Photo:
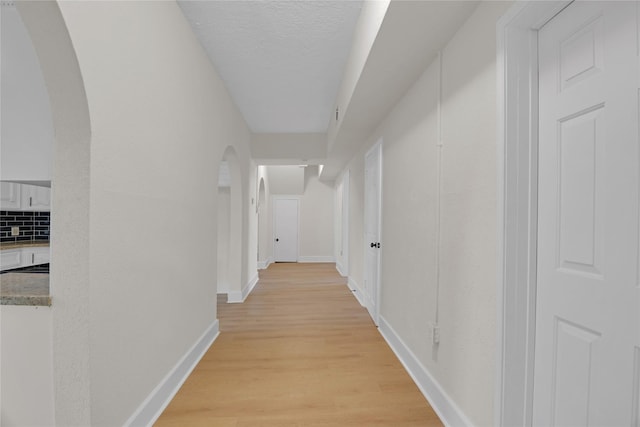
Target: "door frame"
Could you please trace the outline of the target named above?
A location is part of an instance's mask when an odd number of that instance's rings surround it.
[[[377,142],[370,147],[365,154],[364,163],[365,172],[364,193],[365,200],[364,205],[364,221],[363,238],[366,233],[367,209],[366,199],[367,189],[367,177],[366,172],[367,158],[372,151],[379,150],[378,163],[379,170],[378,177],[378,197],[379,205],[378,210],[377,233],[380,240],[382,236],[382,209],[383,191],[382,187],[383,179],[383,140],[381,137]],[[374,292],[375,292],[375,305],[372,319],[375,325],[379,325],[381,298],[381,263],[383,247],[382,243],[377,256],[378,257],[376,280]],[[364,258],[363,263],[365,270],[363,281],[366,277],[367,259],[367,244],[366,239],[363,239]],[[374,294],[369,297],[373,298]]]
[[[296,200],[298,205],[297,213],[296,248],[296,262],[298,262],[300,255],[300,208],[301,196],[293,195],[271,195],[272,217],[272,231],[273,229],[272,238],[272,245],[273,261],[278,262],[276,259],[276,249],[275,245],[276,231],[277,231],[276,226],[277,219],[276,212],[276,200]]]
[[[514,4],[497,23],[497,170],[498,197],[497,240],[497,335],[495,404],[494,413],[496,426],[532,425],[533,405],[533,373],[535,328],[537,227],[538,71],[538,30],[572,1],[568,0],[544,1],[527,0]]]
[[[350,269],[349,266],[349,209],[350,197],[349,193],[350,189],[350,171],[348,168],[343,174],[341,178],[342,192],[342,198],[341,203],[342,209],[340,213],[340,217],[336,217],[336,221],[341,221],[341,235],[337,236],[341,241],[342,254],[336,253],[336,259],[337,261],[336,266],[339,272],[343,276],[348,277]]]

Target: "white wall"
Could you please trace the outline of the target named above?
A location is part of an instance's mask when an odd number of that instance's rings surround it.
[[[0,64],[2,77],[1,82],[1,100],[0,179],[18,181],[50,181],[52,173],[52,157],[54,134],[49,99],[39,61],[28,33],[16,8],[3,3],[0,9],[1,21],[1,31]]]
[[[219,187],[217,200],[218,208],[218,213],[217,222],[218,226],[217,265],[217,294],[227,294],[229,290],[228,274],[229,256],[230,230],[230,187]]]
[[[337,133],[342,123],[341,117],[345,115],[367,60],[372,47],[377,36],[390,3],[390,0],[378,0],[374,1],[364,1],[356,27],[354,31],[352,46],[342,79],[341,85],[338,93],[335,108],[339,109],[339,120],[336,121],[334,114],[330,118],[328,132],[328,149],[331,150]]]
[[[309,166],[305,168],[299,168],[303,173],[303,193],[299,195],[281,195],[286,198],[290,196],[299,200],[299,251],[298,258],[299,262],[335,262],[334,249],[334,222],[335,214],[334,207],[335,197],[334,184],[320,181],[318,175],[318,166]],[[273,167],[268,167],[271,196],[271,204],[269,215],[271,224],[274,223],[273,199],[281,196],[274,192]],[[273,248],[273,238],[270,244]]]
[[[351,174],[350,279],[362,287],[364,158],[365,151],[382,136],[383,140],[383,190],[381,282],[382,288],[381,315],[418,359],[420,364],[442,387],[466,418],[476,425],[493,425],[493,396],[495,373],[496,267],[496,88],[495,77],[496,21],[511,4],[506,2],[486,2],[481,4],[442,51],[442,162],[438,161],[438,122],[439,62],[432,63],[366,142],[362,149],[347,166]],[[436,320],[436,304],[438,306],[441,341],[435,348],[429,339],[428,324]],[[441,195],[438,197],[438,171],[441,167]],[[436,297],[438,285],[440,289],[439,302]],[[442,218],[438,226],[438,209]]]
[[[53,199],[61,213],[74,206],[70,216],[81,220],[75,223],[59,216],[52,242],[52,294],[53,298],[55,415],[57,425],[123,425],[159,383],[216,320],[217,198],[217,170],[227,145],[233,146],[241,169],[243,202],[243,242],[249,242],[248,196],[250,188],[249,131],[176,4],[166,2],[47,2],[19,6],[31,16],[30,32],[51,31],[51,15],[39,11],[59,7],[75,51],[84,86],[91,121],[90,144],[81,145],[78,154],[67,153],[75,162],[66,164],[63,155],[54,170],[60,181],[87,173],[80,181],[69,179],[69,187],[58,186]],[[64,78],[48,82],[55,99],[53,112],[56,131],[67,130],[72,141],[80,142],[85,133],[79,137],[66,127],[74,118],[54,106],[65,101],[69,74],[58,73]],[[49,57],[49,52],[61,52],[54,44],[40,53],[45,59],[45,76],[63,67],[73,56]],[[247,281],[251,264],[248,251],[243,243],[242,276]],[[88,187],[88,194],[76,190],[74,182]],[[65,154],[66,140],[55,151]],[[37,42],[49,47],[43,33]],[[74,253],[80,261],[70,259]]]
[[[267,267],[273,258],[273,243],[272,232],[273,222],[270,214],[271,209],[270,185],[267,171],[267,167],[262,165],[257,167],[258,191],[259,208],[258,219],[258,267]],[[264,193],[260,193],[260,182],[262,182],[264,187]]]
[[[2,305],[0,309],[0,378],[0,425],[5,427],[32,426],[54,426],[52,331],[52,315],[50,307],[12,306]]]
[[[270,190],[271,194],[284,195],[302,195],[305,190],[305,168],[297,165],[284,165],[282,166],[267,166],[267,173],[270,184]]]
[[[327,146],[326,142],[326,134],[316,133],[288,133],[286,134],[279,133],[275,134],[252,134],[251,141],[251,150],[253,158],[263,160],[268,160],[270,164],[275,164],[279,160],[284,164],[288,164],[292,158],[305,159],[308,161],[314,159],[321,159],[326,157]]]
[[[318,179],[318,166],[310,166],[305,169],[305,190],[300,200],[300,215],[299,258],[301,262],[312,262],[316,261],[335,262],[334,253],[334,206],[335,196],[333,183],[325,183]]]

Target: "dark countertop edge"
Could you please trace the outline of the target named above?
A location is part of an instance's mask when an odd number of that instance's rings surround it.
[[[41,241],[37,242],[29,241],[31,242],[0,243],[0,250],[16,249],[30,247],[50,247],[50,241]]]
[[[52,305],[52,301],[51,296],[36,296],[22,295],[18,296],[12,295],[14,296],[0,296],[0,305],[27,306],[45,306],[49,307]]]

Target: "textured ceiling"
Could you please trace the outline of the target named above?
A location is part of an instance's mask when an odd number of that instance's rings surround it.
[[[352,37],[362,4],[361,0],[344,0],[322,1],[318,0],[252,1],[189,1],[180,0],[179,4],[197,36],[204,47],[252,131],[256,133],[301,133],[326,132],[351,46]]]

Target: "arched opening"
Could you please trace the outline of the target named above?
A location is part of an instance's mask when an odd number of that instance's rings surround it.
[[[217,271],[217,294],[226,296],[226,302],[242,302],[242,283],[241,279],[242,257],[242,187],[240,166],[234,149],[230,145],[225,151],[220,165],[217,190],[218,210],[217,235],[218,242]],[[218,299],[224,301],[224,296]]]
[[[58,3],[54,2],[16,2],[16,6],[26,27],[36,51],[48,92],[54,131],[53,161],[51,183],[53,209],[51,219],[51,250],[50,293],[52,297],[52,358],[55,425],[91,425],[90,410],[88,403],[90,393],[89,347],[90,339],[90,292],[89,280],[90,252],[89,248],[90,220],[90,152],[91,130],[90,117],[83,79],[73,45]]]

